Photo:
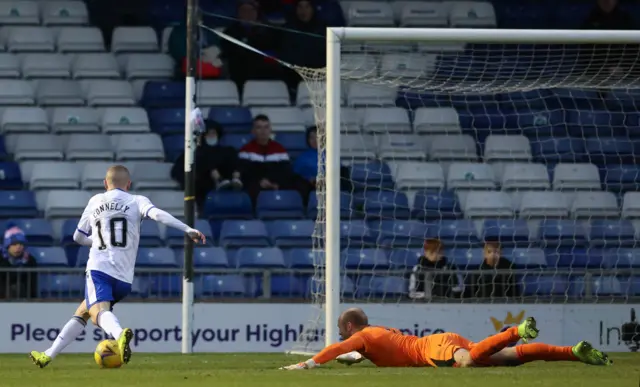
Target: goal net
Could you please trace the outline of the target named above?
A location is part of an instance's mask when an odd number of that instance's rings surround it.
[[[326,157],[321,157],[317,179],[316,262],[311,288],[315,311],[292,353],[315,353],[325,345],[324,331],[337,323],[324,318],[333,305],[327,304],[327,259],[340,259],[340,311],[353,304],[364,308],[372,324],[398,327],[411,334],[426,335],[443,329],[473,335],[474,314],[489,321],[495,331],[521,321],[529,304],[557,305],[628,302],[636,286],[630,280],[638,217],[636,151],[640,133],[638,113],[640,71],[638,46],[614,41],[584,37],[584,43],[562,44],[562,38],[546,44],[514,40],[507,43],[470,43],[466,41],[382,40],[389,30],[380,29],[376,39],[340,42],[340,102],[331,101],[339,111],[339,152],[341,171],[339,202],[339,257],[325,255],[327,230],[327,205],[336,205],[327,192]],[[327,73],[327,69],[296,69],[303,79],[296,97],[318,129],[318,150],[327,153]],[[514,266],[484,267],[485,241],[498,242],[501,255]],[[447,264],[420,261],[426,243],[429,252],[440,245]],[[487,40],[507,41],[507,31],[486,32]],[[505,308],[485,312],[499,304]]]

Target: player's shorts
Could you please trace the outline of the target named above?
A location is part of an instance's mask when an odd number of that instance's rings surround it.
[[[111,302],[111,307],[126,297],[131,291],[132,284],[114,278],[100,271],[91,270],[86,272],[85,299],[87,309],[90,309],[94,304],[102,302]]]
[[[434,334],[427,337],[429,342],[426,355],[434,367],[455,367],[454,353],[460,349],[465,349],[469,350],[473,345],[473,342],[455,333],[444,333],[440,334]]]

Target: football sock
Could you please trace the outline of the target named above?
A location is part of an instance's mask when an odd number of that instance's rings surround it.
[[[491,336],[475,344],[470,351],[470,355],[474,362],[479,363],[484,361],[494,354],[500,351],[509,345],[518,341],[520,338],[518,334],[518,327],[514,326],[504,331]]]
[[[86,321],[82,318],[78,316],[73,316],[65,325],[60,332],[54,341],[51,347],[44,351],[46,355],[54,358],[79,336],[83,331],[86,325]]]
[[[117,317],[113,313],[109,311],[104,310],[99,312],[97,320],[98,324],[105,332],[109,334],[117,340],[120,336],[123,330],[121,326]]]
[[[524,344],[516,347],[516,352],[519,359],[522,363],[537,361],[580,361],[573,353],[571,346],[557,346],[541,343],[536,343],[534,344]]]

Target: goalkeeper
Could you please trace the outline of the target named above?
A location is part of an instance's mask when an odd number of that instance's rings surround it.
[[[369,325],[367,315],[360,309],[354,308],[346,311],[339,317],[338,324],[340,334],[344,341],[328,346],[315,356],[307,361],[281,368],[287,370],[310,369],[335,359],[344,364],[354,364],[366,359],[380,367],[470,367],[515,366],[534,361],[577,361],[592,365],[612,365],[612,362],[605,353],[593,348],[589,343],[583,341],[572,347],[555,346],[541,343],[520,345],[515,347],[507,347],[521,339],[526,343],[539,335],[535,319],[529,318],[519,325],[475,343],[455,333],[436,334],[420,338],[412,335],[405,335],[396,329]]]

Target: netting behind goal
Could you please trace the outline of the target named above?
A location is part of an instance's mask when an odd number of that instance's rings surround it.
[[[425,308],[425,321],[440,303],[593,303],[626,302],[636,289],[629,277],[639,219],[637,152],[640,136],[638,113],[640,71],[637,45],[419,44],[404,42],[344,44],[341,55],[342,96],[340,153],[344,178],[341,182],[341,302],[364,306],[374,324],[405,327],[404,315],[377,306],[406,303]],[[310,336],[303,336],[294,350],[313,353],[325,344],[316,334],[324,329],[324,214],[326,199],[323,164],[319,167],[316,236],[317,258],[312,297],[318,311],[308,324]],[[298,92],[309,93],[319,132],[319,149],[325,150],[325,70],[298,69],[306,85]],[[423,252],[425,238],[441,241],[446,259],[457,266],[423,272],[420,265],[415,283],[409,279]],[[484,241],[499,241],[503,256],[513,263],[513,269],[482,271]]]

